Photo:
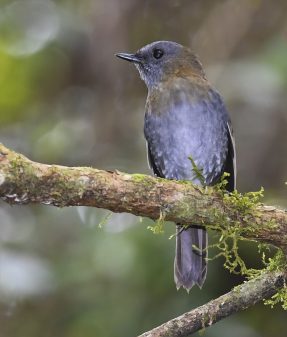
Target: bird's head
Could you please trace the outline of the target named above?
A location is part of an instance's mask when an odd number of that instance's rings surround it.
[[[205,77],[202,67],[196,56],[191,51],[191,50],[177,43],[169,41],[156,41],[141,48],[135,53],[119,53],[115,56],[134,63],[139,72],[142,79],[146,84],[148,88],[151,88],[160,82],[167,79],[171,76],[180,76],[193,75]]]

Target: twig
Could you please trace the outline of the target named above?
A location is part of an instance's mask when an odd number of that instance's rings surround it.
[[[235,313],[246,309],[265,299],[274,295],[279,289],[283,288],[284,284],[286,281],[286,275],[282,272],[267,272],[257,278],[244,283],[216,299],[211,301],[206,304],[169,321],[137,337],[184,337],[202,329],[209,327],[222,319]]]

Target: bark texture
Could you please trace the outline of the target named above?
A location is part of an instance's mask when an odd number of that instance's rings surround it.
[[[254,305],[264,299],[270,297],[283,287],[286,280],[286,275],[282,272],[270,272],[264,274],[257,278],[247,282],[235,288],[228,293],[216,299],[211,301],[206,304],[169,321],[161,325],[150,331],[146,332],[138,337],[185,337],[197,331],[208,327],[214,324],[220,320],[235,313],[246,309]]]
[[[140,174],[128,174],[117,171],[112,172],[85,167],[66,167],[55,165],[47,165],[31,161],[24,156],[8,149],[0,144],[0,197],[5,201],[12,204],[29,204],[34,203],[52,205],[60,207],[69,206],[90,206],[107,209],[116,212],[126,212],[150,218],[156,220],[160,218],[177,223],[198,223],[203,225],[240,226],[243,230],[241,234],[247,238],[272,244],[287,252],[287,212],[270,206],[259,205],[254,209],[235,202],[226,201],[222,193],[212,188],[202,189],[193,185],[189,182],[167,180]]]
[[[140,174],[128,174],[115,171],[113,172],[84,167],[66,167],[55,165],[47,165],[31,161],[24,156],[14,152],[0,144],[0,199],[12,204],[43,204],[61,207],[68,206],[89,206],[108,209],[114,212],[126,212],[155,219],[162,219],[185,224],[196,223],[208,226],[227,228],[236,228],[237,233],[247,238],[275,245],[286,253],[287,249],[287,215],[286,211],[254,202],[249,197],[236,195],[227,195],[215,188],[201,188],[194,186],[189,182],[167,180]],[[272,296],[286,284],[286,271],[270,271],[235,288],[228,293],[198,308],[184,314],[144,334],[140,337],[155,337],[164,336],[183,337],[213,324],[225,317],[247,308],[264,299]]]

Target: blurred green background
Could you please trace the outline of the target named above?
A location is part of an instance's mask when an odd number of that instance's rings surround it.
[[[201,1],[197,0],[80,0],[0,0],[0,142],[36,161],[53,164],[88,166],[132,172],[150,173],[146,162],[145,143],[143,135],[143,118],[146,90],[133,66],[115,58],[114,53],[122,51],[134,51],[147,43],[161,39],[173,40],[192,47],[203,62],[209,79],[222,94],[230,112],[236,136],[238,165],[238,190],[243,191],[257,190],[264,185],[266,203],[287,207],[286,189],[287,171],[286,145],[287,141],[287,2],[283,0],[272,1],[248,0]],[[0,216],[0,337],[87,337],[134,336],[205,302],[227,291],[243,280],[223,269],[221,259],[210,262],[207,280],[202,290],[194,288],[189,295],[182,290],[176,291],[173,280],[174,239],[168,240],[174,229],[174,224],[166,224],[164,235],[154,235],[146,228],[152,221],[125,214],[111,214],[107,211],[80,207],[61,209],[45,206],[9,206],[1,201]],[[224,320],[204,332],[205,337],[228,336],[265,337],[286,336],[287,314],[279,306],[273,310],[263,305],[257,305],[251,309]],[[240,249],[249,266],[260,266],[256,244],[245,243]]]

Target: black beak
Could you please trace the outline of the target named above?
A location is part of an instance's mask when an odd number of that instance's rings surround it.
[[[141,61],[141,60],[136,54],[122,53],[118,53],[114,55],[122,59],[126,60],[130,62],[136,63],[140,63]]]

